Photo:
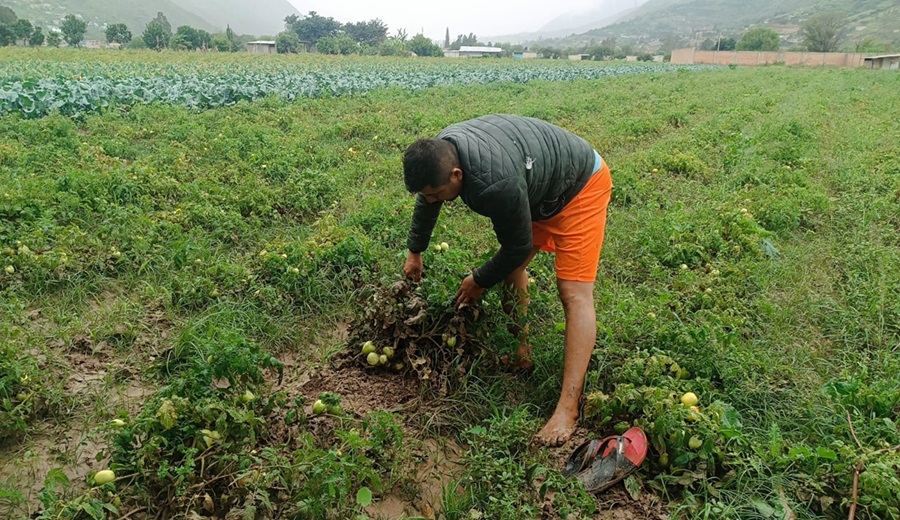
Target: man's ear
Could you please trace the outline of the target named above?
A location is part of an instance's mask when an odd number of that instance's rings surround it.
[[[463,176],[463,171],[458,167],[456,167],[451,170],[450,174],[450,178],[458,181],[462,180]]]

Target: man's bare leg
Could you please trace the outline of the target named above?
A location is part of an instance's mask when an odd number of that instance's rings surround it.
[[[568,441],[575,430],[579,414],[579,405],[587,370],[596,339],[597,329],[593,295],[594,283],[557,280],[559,296],[563,304],[566,322],[564,360],[564,369],[560,399],[552,416],[543,428],[533,438],[534,443],[549,446],[559,446]]]
[[[510,318],[509,332],[520,341],[516,355],[516,359],[509,363],[510,368],[527,369],[532,366],[531,347],[527,340],[528,328],[523,322],[527,314],[527,310],[530,300],[527,289],[528,285],[527,267],[541,248],[535,248],[523,264],[509,275],[504,281],[502,304],[503,309]]]

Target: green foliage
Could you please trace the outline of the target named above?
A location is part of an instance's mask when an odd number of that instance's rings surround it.
[[[348,23],[344,24],[343,29],[346,34],[361,46],[375,47],[385,41],[387,37],[388,27],[378,18],[365,22]]]
[[[25,67],[20,63],[0,64],[5,79],[0,79],[0,114],[18,112],[30,118],[43,116],[56,110],[66,115],[80,116],[87,112],[147,103],[175,104],[200,109],[233,105],[238,102],[276,96],[291,100],[307,97],[359,94],[387,86],[418,90],[438,85],[464,85],[503,82],[524,83],[535,80],[565,81],[658,72],[659,68],[653,65],[617,67],[595,65],[581,66],[568,62],[561,62],[531,66],[517,62],[499,63],[491,67],[466,66],[438,61],[411,64],[400,60],[374,63],[370,59],[349,62],[340,73],[321,69],[312,62],[297,66],[275,63],[241,66],[210,66],[202,74],[192,65],[158,67],[134,62],[119,66],[51,64]],[[158,50],[169,45],[169,41],[159,23],[150,22],[142,40],[152,49]],[[321,41],[326,47],[319,52],[353,53],[358,45],[345,36]],[[233,32],[215,36],[211,44],[224,53],[241,48]],[[383,48],[395,53],[400,47],[384,44]],[[703,66],[690,66],[685,70],[702,70]],[[201,45],[204,36],[199,33]],[[90,79],[72,79],[77,76]]]
[[[7,46],[14,45],[16,40],[15,26],[3,23],[0,23],[0,46]]]
[[[132,41],[132,33],[124,23],[117,23],[108,25],[105,32],[105,36],[108,43],[118,43],[122,45],[125,45]]]
[[[428,38],[421,34],[418,34],[406,42],[406,49],[421,57],[442,57],[443,53],[438,45],[437,45]]]
[[[86,31],[87,26],[85,21],[73,15],[70,14],[65,17],[61,26],[62,38],[70,47],[79,47]]]
[[[599,335],[585,386],[591,402],[583,426],[598,437],[637,423],[651,433],[651,456],[625,489],[655,495],[674,518],[836,518],[846,515],[855,467],[861,467],[858,519],[897,517],[897,386],[900,309],[900,246],[896,238],[900,164],[890,104],[897,98],[893,75],[851,70],[720,68],[663,75],[659,67],[598,67],[596,63],[451,63],[444,61],[224,55],[2,49],[2,91],[31,92],[33,104],[50,103],[36,85],[66,85],[62,113],[10,111],[0,118],[0,396],[11,437],[22,438],[48,420],[79,429],[72,416],[87,413],[110,443],[119,480],[106,487],[48,485],[43,514],[57,518],[67,505],[89,503],[82,517],[114,505],[117,517],[144,506],[148,516],[217,515],[353,518],[370,499],[416,496],[416,441],[435,432],[460,435],[466,449],[442,498],[448,518],[590,516],[597,502],[555,472],[559,463],[527,442],[558,398],[563,359],[562,310],[555,295],[552,255],[539,254],[533,265],[529,322],[535,357],[535,375],[510,377],[480,362],[463,376],[453,371],[448,394],[403,417],[360,413],[350,393],[322,395],[344,411],[308,417],[314,395],[294,395],[306,363],[325,364],[338,343],[336,324],[362,315],[355,303],[369,285],[398,280],[413,203],[396,174],[403,146],[468,116],[503,111],[538,116],[572,129],[596,145],[612,167],[616,186],[595,293]],[[446,205],[433,238],[451,249],[425,253],[426,275],[417,295],[429,305],[446,308],[462,277],[498,247],[487,221],[457,204]],[[465,331],[470,342],[507,352],[517,343],[502,321],[499,291],[488,291],[480,311],[484,325]],[[109,376],[82,395],[66,389],[82,356],[103,361]],[[104,107],[85,86],[91,77],[98,90],[155,84],[158,90]],[[122,402],[114,397],[126,380],[152,387],[152,397]],[[279,387],[276,354],[294,362],[293,378]],[[27,495],[27,489],[3,484],[2,507]],[[699,413],[682,407],[677,397],[689,389],[700,396]],[[251,86],[281,82],[292,96]],[[17,398],[22,388],[34,395],[23,408]],[[53,405],[67,391],[66,407]]]
[[[276,37],[276,49],[279,54],[296,53],[305,51],[305,49],[301,43],[299,38],[295,32],[289,31],[280,32]]]
[[[778,50],[780,46],[780,39],[778,34],[773,30],[767,27],[757,27],[746,31],[736,46],[736,50],[741,51],[758,51],[769,52]]]
[[[39,47],[43,45],[46,39],[41,27],[35,27],[35,28],[29,39],[28,44],[33,47]]]
[[[319,40],[323,38],[336,36],[341,27],[341,23],[330,17],[325,17],[318,15],[315,11],[311,11],[306,15],[291,15],[285,18],[285,25],[287,29],[297,34],[299,41],[311,44],[309,45],[317,46]]]
[[[350,37],[344,34],[338,34],[340,35],[328,36],[317,39],[316,49],[319,53],[335,55],[347,55],[356,53],[359,48],[359,44]]]
[[[62,35],[60,32],[53,30],[49,30],[47,37],[47,46],[56,48],[60,46],[62,39]]]
[[[820,13],[810,17],[804,22],[801,28],[800,34],[804,45],[808,51],[815,52],[833,52],[837,51],[845,35],[846,17],[839,13]]]
[[[159,51],[168,48],[171,36],[171,32],[166,30],[164,25],[157,20],[153,20],[148,23],[142,34],[142,38],[147,48]]]
[[[529,433],[535,426],[532,419],[523,408],[514,411],[498,410],[482,425],[476,425],[463,434],[468,448],[464,455],[466,462],[462,477],[443,489],[442,515],[447,519],[488,518],[504,519],[533,518],[539,517],[547,500],[552,496],[550,515],[560,518],[580,517],[594,513],[596,507],[592,498],[574,480],[564,479],[557,471],[531,459],[526,448],[530,442]]]
[[[42,405],[45,381],[34,360],[22,355],[9,340],[2,340],[0,344],[0,440],[16,436],[26,431],[29,420],[39,413]],[[13,333],[12,329],[6,332]]]

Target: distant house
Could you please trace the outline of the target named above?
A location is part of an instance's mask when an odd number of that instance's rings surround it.
[[[580,61],[587,60],[591,59],[589,54],[570,54],[569,56],[568,54],[568,59],[574,61]]]
[[[466,58],[492,56],[498,56],[502,53],[502,49],[498,47],[476,46],[461,46],[459,50],[448,50],[444,51],[444,56],[452,58]]]
[[[260,54],[273,54],[277,53],[276,45],[276,41],[255,41],[247,43],[247,50],[249,53]]]
[[[97,40],[85,40],[84,45],[85,48],[90,49],[99,49],[103,47],[103,45],[101,41]]]
[[[517,59],[536,59],[539,55],[535,52],[522,51],[518,51],[513,53],[513,57]]]
[[[864,59],[864,67],[869,69],[888,70],[900,70],[900,54],[892,54],[890,55],[886,55],[866,57]]]

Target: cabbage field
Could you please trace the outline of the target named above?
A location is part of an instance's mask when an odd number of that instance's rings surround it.
[[[657,65],[601,66],[587,62],[555,61],[532,64],[522,61],[498,60],[490,66],[469,62],[438,60],[368,60],[347,58],[345,62],[314,60],[232,64],[221,62],[198,67],[194,64],[149,64],[136,61],[105,63],[80,62],[76,64],[47,61],[4,61],[0,66],[0,114],[17,113],[29,118],[40,117],[56,112],[69,116],[77,116],[111,107],[126,107],[138,104],[171,104],[193,109],[209,109],[272,96],[292,101],[302,98],[364,94],[373,90],[392,87],[413,91],[437,86],[470,85],[496,83],[525,83],[536,80],[561,81],[701,69],[707,66],[661,67]]]
[[[892,71],[786,68],[685,68],[640,64],[262,56],[0,48],[0,477],[0,518],[25,519],[556,519],[900,519],[900,75]],[[539,448],[529,441],[552,413],[562,382],[564,322],[550,254],[539,254],[531,266],[528,323],[535,354],[533,373],[507,374],[499,359],[517,348],[494,288],[477,307],[457,312],[449,305],[462,277],[498,248],[490,223],[455,201],[442,209],[419,285],[401,280],[413,200],[403,187],[400,156],[408,144],[463,119],[500,112],[543,118],[587,138],[611,166],[614,188],[595,294],[598,330],[576,437],[562,448]],[[574,446],[633,426],[646,431],[651,449],[641,469],[605,493],[593,495],[559,472]]]

